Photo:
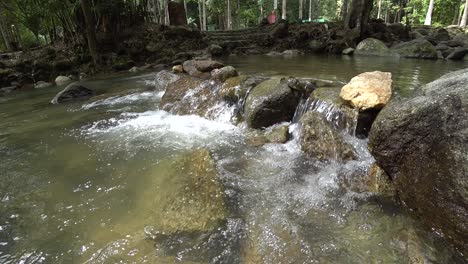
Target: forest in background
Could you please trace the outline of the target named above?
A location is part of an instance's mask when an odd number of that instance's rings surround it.
[[[28,49],[58,41],[73,44],[88,32],[86,27],[87,18],[94,27],[88,30],[104,33],[117,34],[125,28],[134,27],[146,23],[169,24],[167,7],[169,0],[0,0],[0,28],[3,41],[0,42],[0,51],[10,51]],[[237,29],[255,26],[277,8],[277,16],[292,22],[309,22],[344,21],[348,11],[355,2],[369,2],[373,5],[370,18],[381,19],[387,23],[401,23],[411,25],[431,25],[436,26],[459,25],[466,26],[466,20],[462,21],[466,0],[377,0],[371,1],[355,0],[224,0],[181,0],[187,11],[186,16],[188,24],[205,30],[222,30]],[[83,10],[89,12],[88,17]]]

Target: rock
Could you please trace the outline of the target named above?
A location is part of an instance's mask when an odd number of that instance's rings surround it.
[[[178,73],[183,73],[184,71],[183,66],[181,65],[176,65],[172,67],[172,72],[177,74]]]
[[[56,73],[57,72],[63,72],[71,70],[73,68],[73,64],[71,61],[67,60],[59,60],[54,62],[53,63],[53,67]]]
[[[140,71],[139,70],[138,67],[135,66],[130,69],[128,71],[132,73],[136,73]]]
[[[437,59],[437,51],[435,48],[430,42],[423,38],[419,38],[408,42],[401,43],[393,47],[392,46],[392,50],[399,54],[401,57],[408,58],[434,59]]]
[[[463,46],[468,48],[468,34],[464,33],[461,33],[454,36],[453,40],[458,42],[463,43]]]
[[[352,106],[360,111],[363,111],[373,109],[382,109],[389,101],[392,94],[392,84],[391,73],[376,71],[374,72],[369,72],[363,73],[351,79],[349,83],[342,88],[340,95],[341,98]]]
[[[166,70],[161,70],[163,71],[158,72],[155,77],[155,89],[161,91],[162,91],[166,90],[167,86],[172,83],[180,79],[180,76],[171,72]]]
[[[443,41],[447,41],[451,39],[451,38],[448,31],[447,30],[443,28],[440,28],[430,34],[428,38],[430,40],[436,43],[439,42]]]
[[[398,56],[388,48],[382,41],[375,39],[371,38],[367,38],[360,42],[356,48],[354,53],[355,55],[376,56]]]
[[[283,21],[276,23],[272,30],[271,31],[270,35],[274,38],[283,38],[288,36],[288,24],[286,21]]]
[[[394,183],[400,199],[420,217],[428,226],[443,234],[443,237],[450,241],[464,254],[468,255],[468,233],[466,232],[468,224],[468,92],[468,69],[464,69],[446,75],[422,88],[421,95],[404,101],[395,101],[386,106],[378,116],[372,128],[369,139],[369,148],[379,166],[388,173]]]
[[[66,88],[60,92],[52,99],[51,103],[54,104],[58,104],[79,99],[85,99],[90,97],[94,95],[95,93],[94,91],[83,86],[79,84],[73,83],[69,85]]]
[[[265,132],[265,137],[267,141],[267,142],[272,143],[281,144],[286,143],[289,139],[289,126],[287,125],[281,125],[283,126],[276,127],[266,133]]]
[[[54,86],[54,84],[45,82],[44,81],[41,81],[37,82],[34,86],[34,88],[38,89],[47,88]]]
[[[185,72],[192,76],[201,76],[203,72],[204,73],[207,72],[211,72],[212,70],[222,68],[224,65],[221,63],[216,61],[210,60],[188,60],[183,63],[183,68]]]
[[[328,87],[324,88],[318,88],[314,90],[310,96],[309,100],[311,103],[308,110],[319,112],[327,116],[327,120],[331,122],[337,131],[346,131],[350,134],[362,138],[367,137],[373,123],[379,111],[377,110],[356,111],[353,109],[340,98],[341,87]]]
[[[66,84],[72,81],[69,77],[65,76],[58,76],[55,80],[56,85],[58,86]]]
[[[282,55],[282,53],[274,51],[272,51],[268,52],[267,54],[265,54],[266,56],[275,57],[281,57]]]
[[[223,100],[224,100],[231,103],[236,103],[238,102],[240,98],[244,98],[245,96],[245,91],[243,92],[240,91],[241,85],[248,77],[249,76],[243,75],[242,76],[238,76],[229,78],[224,82],[220,90],[219,89],[219,94]]]
[[[298,50],[286,50],[282,52],[282,56],[287,57],[296,57],[302,54],[302,52]]]
[[[175,81],[167,84],[166,91],[163,96],[160,103],[164,110],[169,110],[176,104],[183,99],[187,92],[187,91],[192,90],[196,88],[201,85],[202,81],[201,79],[189,76],[181,77]]]
[[[437,58],[439,59],[443,59],[441,60],[445,59],[444,55],[442,51],[437,51]]]
[[[468,49],[463,47],[458,47],[460,48],[457,48],[447,56],[447,59],[452,60],[462,60],[468,52]]]
[[[113,64],[112,67],[114,70],[119,71],[126,71],[130,69],[134,66],[135,66],[135,62],[131,60],[119,60]]]
[[[308,44],[309,49],[314,52],[321,52],[325,49],[326,45],[322,41],[316,40],[311,40]]]
[[[152,171],[154,175],[153,180],[153,188],[157,189],[152,198],[154,202],[151,209],[154,220],[154,228],[158,231],[167,234],[181,233],[208,232],[213,231],[226,223],[229,212],[226,203],[226,197],[223,186],[219,179],[215,163],[208,150],[204,149],[194,151],[180,155],[170,159],[161,161]],[[170,186],[170,188],[162,188],[165,186]]]
[[[223,48],[220,46],[215,44],[211,44],[208,48],[208,51],[211,55],[215,57],[222,56],[224,52]]]
[[[355,50],[356,49],[350,48],[348,48],[342,51],[343,56],[344,55],[353,55],[353,54]]]
[[[8,93],[9,93],[18,89],[18,87],[16,86],[10,86],[8,87],[4,87],[0,88],[0,94],[3,93],[3,94]]]
[[[301,118],[300,123],[302,127],[300,138],[301,149],[309,156],[320,161],[338,160],[345,161],[357,159],[357,156],[351,145],[344,141],[342,134],[335,129],[326,119],[324,114],[312,111],[309,111]]]
[[[215,80],[221,82],[221,83],[225,81],[229,78],[238,76],[239,75],[235,68],[231,66],[227,66],[219,69],[215,69],[211,71],[211,77]]]
[[[290,121],[293,116],[300,99],[301,95],[298,91],[291,89],[285,79],[277,78],[272,78],[272,79],[265,81],[254,87],[248,96],[244,107],[245,119],[249,127],[254,128],[259,128],[268,127],[274,124],[285,121]]]
[[[369,170],[366,184],[368,188],[368,191],[381,194],[388,195],[393,195],[395,191],[394,187],[389,175],[381,168],[376,164],[374,163]]]

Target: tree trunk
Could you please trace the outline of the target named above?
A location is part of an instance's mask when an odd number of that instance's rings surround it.
[[[183,1],[184,7],[184,8],[186,16],[186,23],[188,26],[188,21],[189,23],[188,18],[188,13],[187,4],[186,0]]]
[[[88,44],[89,51],[91,56],[93,60],[94,65],[98,65],[98,59],[97,44],[96,35],[94,29],[95,27],[94,16],[93,16],[90,4],[88,0],[80,0],[81,8],[82,8],[86,26],[86,32]]]
[[[160,22],[159,19],[159,7],[158,9],[159,5],[158,0],[153,0],[153,11],[154,19],[155,23],[159,23]]]
[[[373,6],[373,0],[353,0],[346,18],[345,23],[345,27],[349,29],[354,29],[358,30],[362,35],[369,20],[370,16]]]
[[[170,19],[169,15],[168,2],[170,0],[164,0],[164,13],[165,21],[165,25],[170,25]]]
[[[309,14],[309,20],[311,23],[312,19],[312,0],[309,0],[309,11],[308,9],[309,13],[308,16]]]
[[[462,19],[460,23],[460,27],[466,27],[468,18],[468,0],[466,0],[463,14]]]
[[[301,23],[303,19],[303,1],[305,0],[299,0],[299,19]]]
[[[5,46],[6,50],[8,51],[12,51],[12,46],[11,48],[9,36],[6,30],[2,21],[0,21],[0,29]]]
[[[273,10],[278,10],[278,0],[274,0],[274,5]]]
[[[203,9],[203,30],[206,31],[207,29],[207,21],[206,6],[206,0],[201,0],[204,2],[202,3]]]
[[[203,18],[202,7],[201,0],[198,0],[198,6],[199,22],[199,26],[200,30],[203,30]]]
[[[287,0],[282,0],[282,19],[285,20],[286,20],[287,16],[286,14],[287,10]]]
[[[343,21],[345,21],[345,20],[347,16],[349,1],[350,0],[343,0],[342,2],[342,6],[340,12],[340,16]]]
[[[231,9],[230,0],[227,0],[227,29],[230,30],[232,29],[231,12]]]
[[[454,18],[452,22],[452,25],[459,25],[458,20],[459,22],[460,12],[460,3],[461,3],[459,0],[458,2],[455,6]]]
[[[430,0],[430,1],[424,25],[431,25],[432,23],[432,14],[434,7],[434,0]]]
[[[382,2],[382,0],[379,0],[378,5],[378,10],[377,19],[380,19],[381,17]]]

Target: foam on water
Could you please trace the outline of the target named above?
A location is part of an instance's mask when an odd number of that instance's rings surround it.
[[[159,91],[157,92],[150,92],[134,93],[122,96],[112,96],[107,98],[84,104],[82,107],[83,110],[86,110],[98,107],[105,106],[110,106],[128,104],[134,103],[142,101],[150,101],[148,100],[159,101],[164,94],[164,91]]]

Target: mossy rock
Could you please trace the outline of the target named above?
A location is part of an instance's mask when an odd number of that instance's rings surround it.
[[[419,38],[408,42],[401,43],[392,48],[392,50],[399,54],[401,57],[408,58],[434,59],[438,59],[437,51],[433,45],[427,40],[423,38]]]
[[[367,38],[360,42],[357,47],[354,53],[355,55],[374,56],[397,57],[398,55],[391,51],[382,41],[372,38]]]
[[[223,186],[219,179],[215,164],[208,150],[201,149],[165,160],[158,164],[152,171],[154,179],[153,184],[157,191],[154,194],[153,200],[154,204],[153,208],[154,226],[158,231],[168,234],[180,232],[207,232],[212,231],[225,224],[228,216],[228,209],[226,203],[226,197]]]

